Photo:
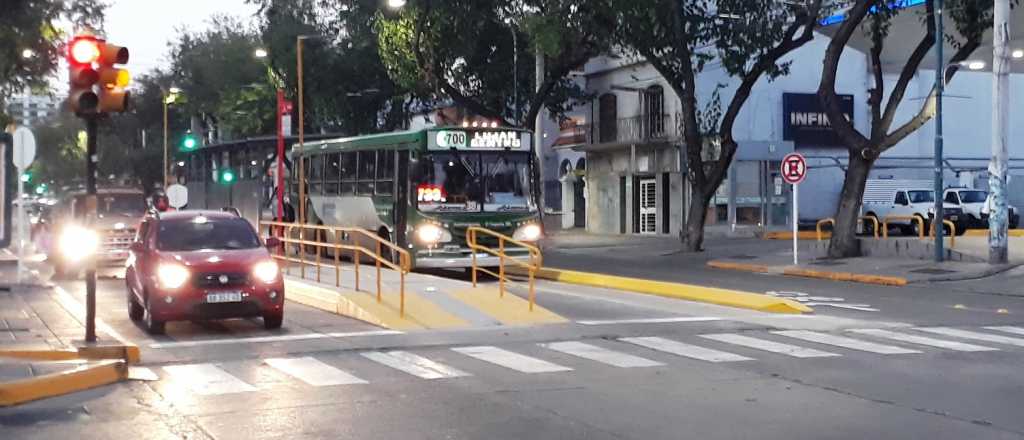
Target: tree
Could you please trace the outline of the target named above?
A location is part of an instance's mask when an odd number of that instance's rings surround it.
[[[60,30],[59,22],[69,22],[78,28],[89,27],[97,28],[102,24],[105,4],[99,0],[16,0],[3,2],[3,11],[0,15],[0,104],[14,91],[19,91],[26,87],[44,87],[48,78],[54,73],[62,56],[63,41],[65,37]],[[5,117],[0,110],[0,126],[6,125]]]
[[[409,4],[399,13],[379,23],[381,53],[393,77],[406,87],[443,99],[448,98],[457,106],[479,116],[500,121],[512,126],[530,126],[545,106],[555,116],[563,114],[585,95],[570,77],[571,72],[580,69],[588,60],[609,50],[612,43],[605,32],[607,16],[590,1],[574,0],[453,0],[442,2],[425,0],[414,4]],[[545,59],[546,69],[538,89],[531,60],[538,49]],[[518,48],[520,63],[513,62]]]
[[[681,102],[682,140],[685,146],[692,195],[683,240],[687,251],[702,251],[706,213],[712,197],[725,178],[738,146],[733,136],[734,123],[755,85],[765,76],[770,80],[788,73],[790,64],[780,59],[810,41],[823,10],[821,0],[789,1],[763,0],[607,0],[604,7],[616,14],[615,25],[610,29],[625,46],[643,56],[669,83]],[[720,62],[723,70],[738,83],[724,110],[719,107],[719,87],[711,96],[703,97],[708,104],[702,108],[697,91],[697,78],[712,59]]]
[[[835,219],[835,230],[829,244],[829,256],[835,258],[858,256],[859,248],[855,232],[867,178],[872,167],[879,156],[925,124],[935,114],[936,94],[934,88],[913,117],[893,129],[897,110],[903,101],[908,86],[919,70],[922,62],[935,43],[936,30],[933,18],[934,0],[926,0],[921,36],[910,55],[900,69],[899,75],[883,104],[883,93],[888,89],[882,70],[881,55],[888,39],[891,20],[900,13],[914,13],[900,8],[898,3],[884,0],[858,0],[847,10],[844,21],[840,24],[825,53],[824,64],[818,95],[837,134],[848,149],[849,161]],[[839,60],[854,32],[862,30],[870,41],[869,59],[873,84],[867,100],[871,115],[870,133],[861,133],[843,115],[835,88]],[[951,32],[942,36],[955,50],[944,73],[944,79],[947,83],[953,78],[961,62],[967,59],[981,44],[984,33],[991,27],[993,2],[989,0],[946,0],[946,11],[951,17],[959,38]]]

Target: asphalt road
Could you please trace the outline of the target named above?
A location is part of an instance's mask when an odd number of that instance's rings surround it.
[[[799,292],[838,304],[868,304],[860,309],[818,305],[813,317],[789,317],[555,283],[540,283],[539,303],[568,318],[570,323],[537,327],[493,327],[453,331],[386,334],[367,324],[289,303],[283,330],[266,331],[257,320],[172,324],[166,336],[150,337],[127,318],[122,280],[103,280],[98,287],[102,337],[119,337],[143,347],[144,366],[157,375],[156,381],[125,383],[0,411],[0,439],[96,438],[303,439],[307,438],[428,439],[850,439],[875,438],[979,439],[1024,438],[1024,420],[1019,415],[1024,402],[1024,334],[1020,298],[972,293],[953,285],[941,291],[930,286],[896,289],[704,270],[700,267],[680,267],[661,260],[645,262],[636,275],[664,268],[690,282],[759,291]],[[82,282],[59,282],[58,287],[75,301],[82,301]],[[624,270],[629,266],[605,252],[593,263]],[[545,257],[554,264],[558,256],[550,251]]]

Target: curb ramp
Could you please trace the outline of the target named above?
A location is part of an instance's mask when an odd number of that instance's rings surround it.
[[[60,396],[127,380],[131,378],[131,366],[140,362],[140,353],[137,346],[93,346],[70,349],[49,350],[45,349],[18,349],[0,350],[0,358],[10,358],[22,361],[32,361],[62,363],[71,363],[75,367],[68,370],[0,383],[0,407],[7,407],[47,398]]]
[[[426,276],[413,273],[407,276],[408,283],[406,288],[405,313],[401,314],[400,295],[391,288],[384,289],[379,303],[374,293],[354,290],[347,286],[337,287],[289,276],[285,276],[287,300],[385,328],[404,331],[411,330],[449,329],[506,325],[521,326],[568,322],[565,318],[539,305],[530,310],[528,301],[511,293],[501,296],[497,288],[485,287],[472,288],[468,282]]]
[[[559,282],[614,289],[638,293],[707,303],[774,313],[789,314],[813,313],[813,309],[796,301],[762,294],[678,283],[557,269],[545,268],[535,273],[538,278]],[[526,275],[525,271],[515,268],[509,272],[519,275]]]

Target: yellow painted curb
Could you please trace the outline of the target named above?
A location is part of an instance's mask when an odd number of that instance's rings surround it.
[[[758,273],[768,273],[770,268],[766,265],[762,265],[732,262],[716,260],[712,260],[707,263],[707,266],[720,269],[744,271]]]
[[[796,301],[755,293],[668,282],[624,277],[556,269],[545,268],[537,273],[537,277],[555,281],[636,292],[660,296],[775,313],[799,314],[814,312],[811,308]],[[525,274],[522,270],[515,270],[514,273]]]
[[[112,346],[96,346],[80,347],[76,349],[60,349],[56,350],[44,349],[28,349],[0,350],[0,357],[16,358],[21,359],[44,361],[94,360],[122,360],[129,364],[138,364],[140,360],[140,351],[138,347],[133,345],[114,345]]]
[[[128,366],[124,360],[106,360],[90,365],[84,365],[68,371],[44,375],[0,384],[0,407],[16,405],[40,399],[58,396],[118,382],[128,378]]]
[[[967,229],[964,234],[966,236],[983,236],[987,237],[989,234],[989,229]],[[1009,229],[1008,232],[1008,236],[1017,237],[1024,237],[1024,229]]]
[[[404,318],[400,312],[400,299],[398,294],[389,292],[382,295],[382,301],[378,303],[374,294],[344,290],[334,290],[291,279],[286,279],[286,299],[335,314],[346,316],[388,329],[405,330],[469,327],[469,323],[461,318],[448,312],[418,294],[407,290],[405,313]]]
[[[505,296],[499,296],[499,289],[483,288],[465,289],[453,292],[451,296],[473,307],[506,325],[522,325],[559,323],[568,322],[567,319],[535,303],[532,312],[529,308],[529,301],[506,291]]]
[[[907,279],[902,277],[862,274],[843,272],[822,271],[793,267],[788,267],[783,270],[784,275],[824,279],[839,281],[847,281],[872,284],[895,286],[904,286],[908,283]]]
[[[770,240],[792,240],[793,235],[791,231],[769,231],[764,234],[763,239]],[[817,235],[816,231],[798,231],[797,236],[799,240],[817,240]],[[824,231],[822,234],[822,239],[827,239],[831,237],[831,232]]]

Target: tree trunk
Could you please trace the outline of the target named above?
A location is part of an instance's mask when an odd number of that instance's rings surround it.
[[[704,228],[711,197],[704,194],[702,190],[694,187],[687,218],[684,245],[686,252],[703,252]],[[709,194],[713,195],[714,191]]]
[[[856,228],[864,193],[866,182],[873,160],[864,159],[858,151],[850,155],[849,165],[845,175],[845,180],[841,194],[835,220],[832,236],[829,245],[828,254],[829,258],[845,258],[859,256],[860,251],[859,244],[856,234]]]

